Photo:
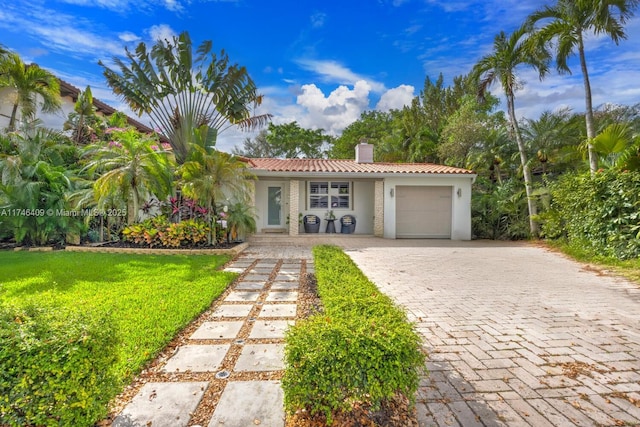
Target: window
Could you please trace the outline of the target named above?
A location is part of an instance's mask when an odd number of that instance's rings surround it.
[[[309,209],[350,209],[351,193],[351,183],[346,181],[326,182],[321,182],[313,181],[309,183]]]

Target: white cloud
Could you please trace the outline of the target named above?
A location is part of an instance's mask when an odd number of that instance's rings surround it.
[[[387,111],[394,109],[402,109],[403,107],[411,104],[413,98],[415,97],[414,92],[415,88],[410,85],[402,85],[391,89],[382,94],[379,101],[376,106],[376,110]]]
[[[366,81],[374,92],[381,92],[385,90],[384,84],[355,73],[346,67],[336,61],[325,60],[300,59],[296,61],[299,66],[304,69],[316,73],[324,82],[341,84],[354,85],[360,81]]]
[[[154,43],[160,40],[164,41],[165,40],[170,40],[178,34],[168,25],[164,24],[159,25],[155,25],[149,28],[147,31],[151,39]]]
[[[314,12],[310,18],[312,27],[315,28],[319,28],[323,27],[327,16],[325,13],[319,12]]]
[[[140,37],[135,34],[131,32],[123,32],[118,35],[118,38],[123,41],[123,42],[128,43],[140,40]]]
[[[352,89],[345,86],[340,86],[334,90],[327,96],[314,84],[303,85],[297,99],[297,104],[303,107],[306,114],[297,120],[302,127],[323,129],[326,133],[334,135],[341,133],[344,128],[359,118],[362,112],[368,109],[371,87],[368,82],[361,80],[355,83]]]

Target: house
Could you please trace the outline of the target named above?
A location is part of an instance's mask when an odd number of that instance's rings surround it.
[[[340,218],[348,214],[356,219],[355,234],[372,235],[391,239],[402,238],[431,238],[461,240],[471,240],[471,188],[476,176],[471,170],[425,163],[373,163],[373,145],[363,143],[356,146],[356,160],[251,158],[246,160],[251,170],[257,178],[255,184],[254,201],[258,217],[257,223],[258,233],[283,232],[293,236],[304,233],[297,220],[307,215],[316,215],[321,221],[320,233],[332,232],[332,228],[326,218],[331,211],[336,218],[335,231],[341,232]]]
[[[75,104],[81,92],[78,88],[58,78],[60,86],[60,94],[62,101],[61,109],[54,113],[43,113],[39,108],[36,117],[42,121],[43,126],[51,129],[62,130],[64,124],[68,118],[69,113],[74,111]],[[13,89],[9,88],[2,88],[0,91],[0,129],[7,128],[9,124],[14,101]],[[93,104],[96,109],[96,113],[100,116],[107,117],[115,113],[116,109],[93,97]],[[127,117],[128,124],[143,133],[153,133],[153,129],[128,116]],[[20,110],[18,110],[18,121],[20,118]]]

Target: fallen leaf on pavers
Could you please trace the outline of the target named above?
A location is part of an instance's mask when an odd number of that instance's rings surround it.
[[[150,394],[148,399],[151,400],[155,399],[157,396],[157,394],[155,390],[153,390],[151,394]]]
[[[628,424],[626,422],[619,419],[614,419],[615,425],[618,426],[624,426]]]
[[[253,424],[256,425],[260,425],[261,423],[262,422],[258,419],[254,419]]]
[[[571,401],[570,404],[577,409],[582,409],[582,408],[579,402],[575,401]]]

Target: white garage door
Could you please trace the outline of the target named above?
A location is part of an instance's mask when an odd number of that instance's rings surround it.
[[[448,186],[397,186],[395,191],[396,195],[396,238],[451,238],[452,201],[452,187]]]

